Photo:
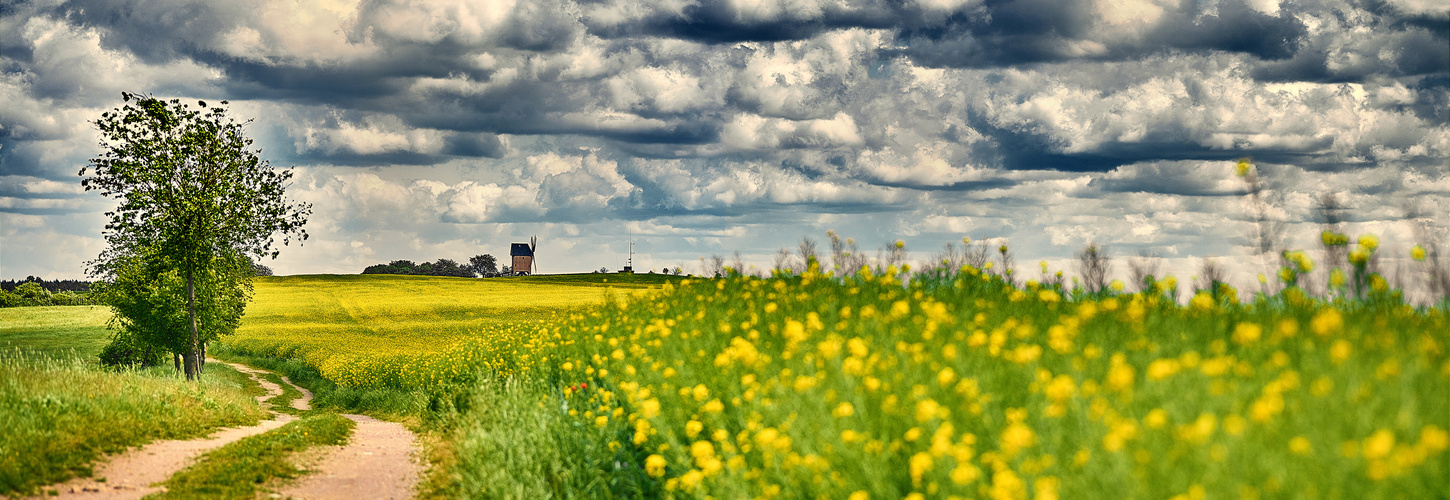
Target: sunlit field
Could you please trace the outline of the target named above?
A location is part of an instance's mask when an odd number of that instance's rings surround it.
[[[255,295],[236,334],[222,340],[228,347],[242,354],[301,359],[334,382],[347,387],[379,386],[411,389],[471,374],[495,346],[526,341],[539,324],[560,310],[603,303],[608,296],[657,287],[674,279],[659,275],[572,275],[484,279],[375,275],[262,277],[255,281]]]
[[[71,358],[87,358],[92,361],[109,339],[110,332],[105,328],[112,315],[110,308],[105,306],[46,306],[42,307],[26,307],[0,308],[0,351],[13,351],[18,350],[33,354],[45,354],[52,357]]]

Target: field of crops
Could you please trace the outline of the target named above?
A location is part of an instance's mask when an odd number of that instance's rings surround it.
[[[1450,328],[1443,311],[1421,313],[1404,306],[1267,302],[1245,306],[1201,300],[1185,309],[1156,296],[1127,295],[1067,304],[1055,291],[1011,288],[996,278],[969,273],[953,277],[916,279],[904,288],[897,277],[734,279],[688,283],[627,307],[608,307],[575,316],[555,338],[577,341],[555,365],[573,415],[622,447],[669,492],[736,497],[788,492],[807,496],[897,498],[910,495],[1010,498],[1396,497],[1429,498],[1450,492],[1450,361],[1445,350]]]
[[[537,327],[561,310],[603,303],[610,296],[622,298],[631,292],[656,288],[673,278],[657,275],[571,275],[480,280],[476,279],[378,275],[328,275],[257,278],[254,298],[237,333],[223,340],[228,347],[242,354],[301,359],[334,382],[347,387],[420,388],[472,376],[481,365],[496,370],[512,365],[514,346],[526,344]]]
[[[509,316],[499,304],[528,288],[503,289],[469,299],[339,278],[292,288],[294,277],[262,283],[236,344],[254,352],[301,356],[343,384],[424,385],[442,380],[469,381],[487,405],[447,438],[458,442],[460,486],[449,495],[492,495],[503,491],[573,495],[880,498],[912,497],[1071,498],[1206,498],[1210,497],[1429,498],[1450,492],[1450,362],[1445,311],[1409,308],[1389,300],[1317,302],[1293,292],[1247,304],[1201,296],[1182,307],[1162,294],[1111,294],[1076,302],[1048,289],[1011,287],[997,277],[968,268],[962,274],[747,277],[675,282],[632,300],[572,309],[566,315]],[[547,284],[523,294],[562,308],[569,292],[581,302],[605,303],[599,288],[564,289]]]

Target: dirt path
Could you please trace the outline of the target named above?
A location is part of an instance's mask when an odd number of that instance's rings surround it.
[[[413,434],[398,423],[382,421],[360,415],[342,415],[358,423],[347,445],[324,448],[317,463],[304,465],[315,471],[294,484],[281,488],[280,492],[284,497],[313,500],[328,499],[352,500],[361,498],[380,499],[404,499],[412,497],[417,482],[423,469],[416,460],[419,455]]]
[[[358,423],[347,445],[317,448],[305,454],[308,463],[302,465],[316,472],[284,488],[282,493],[288,497],[309,499],[410,498],[423,469],[416,459],[420,456],[414,435],[400,424],[382,421],[359,415],[342,415]],[[239,439],[274,429],[296,419],[290,415],[273,412],[273,417],[254,426],[222,429],[205,438],[189,440],[169,440],[153,442],[110,457],[96,466],[92,478],[79,478],[45,488],[59,492],[59,496],[30,498],[93,499],[138,499],[164,489],[151,484],[163,481],[192,463],[196,457]],[[208,358],[208,362],[224,363],[252,377],[268,392],[256,398],[266,408],[265,400],[283,393],[281,387],[262,378],[266,371]],[[292,401],[291,407],[301,410],[310,410],[311,392],[282,377],[283,381],[300,391],[304,397]]]

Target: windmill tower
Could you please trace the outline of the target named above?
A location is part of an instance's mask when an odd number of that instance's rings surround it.
[[[537,274],[537,262],[536,258],[537,240],[537,236],[531,236],[530,245],[530,254],[535,256],[530,261],[532,274]]]
[[[511,275],[524,275],[533,274],[536,270],[536,266],[534,262],[535,252],[537,245],[537,236],[531,237],[530,243],[512,243],[510,251],[511,261]]]

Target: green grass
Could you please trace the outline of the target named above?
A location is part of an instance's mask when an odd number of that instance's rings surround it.
[[[94,363],[75,358],[56,359],[45,355],[9,353],[0,357],[0,494],[27,494],[37,487],[92,473],[90,464],[101,456],[158,439],[183,439],[201,436],[218,427],[256,424],[264,415],[244,388],[251,380],[226,366],[209,367],[201,385],[180,382],[168,368],[118,372],[99,369]]]
[[[464,413],[448,438],[456,461],[450,465],[453,482],[427,494],[439,498],[546,498],[659,496],[658,486],[637,468],[632,468],[629,450],[612,446],[607,440],[598,440],[596,433],[561,411],[556,388],[550,384],[512,379],[488,381],[470,392],[473,410]]]
[[[305,473],[289,460],[295,453],[317,445],[335,445],[345,443],[355,424],[346,418],[333,413],[306,417],[265,433],[241,439],[206,454],[194,464],[172,476],[164,484],[168,491],[152,496],[159,499],[178,498],[252,499],[269,483],[276,479],[296,478]]]
[[[278,385],[283,392],[264,401],[270,405],[274,411],[295,415],[302,415],[310,411],[307,410],[297,410],[291,406],[292,402],[303,397],[303,395],[296,387],[282,380],[282,377],[274,373],[266,373],[260,376],[263,379]]]
[[[6,352],[19,350],[56,357],[77,358],[94,360],[102,348],[109,342],[110,333],[105,327],[112,315],[110,309],[104,306],[45,306],[33,307],[0,308],[0,357]]]

